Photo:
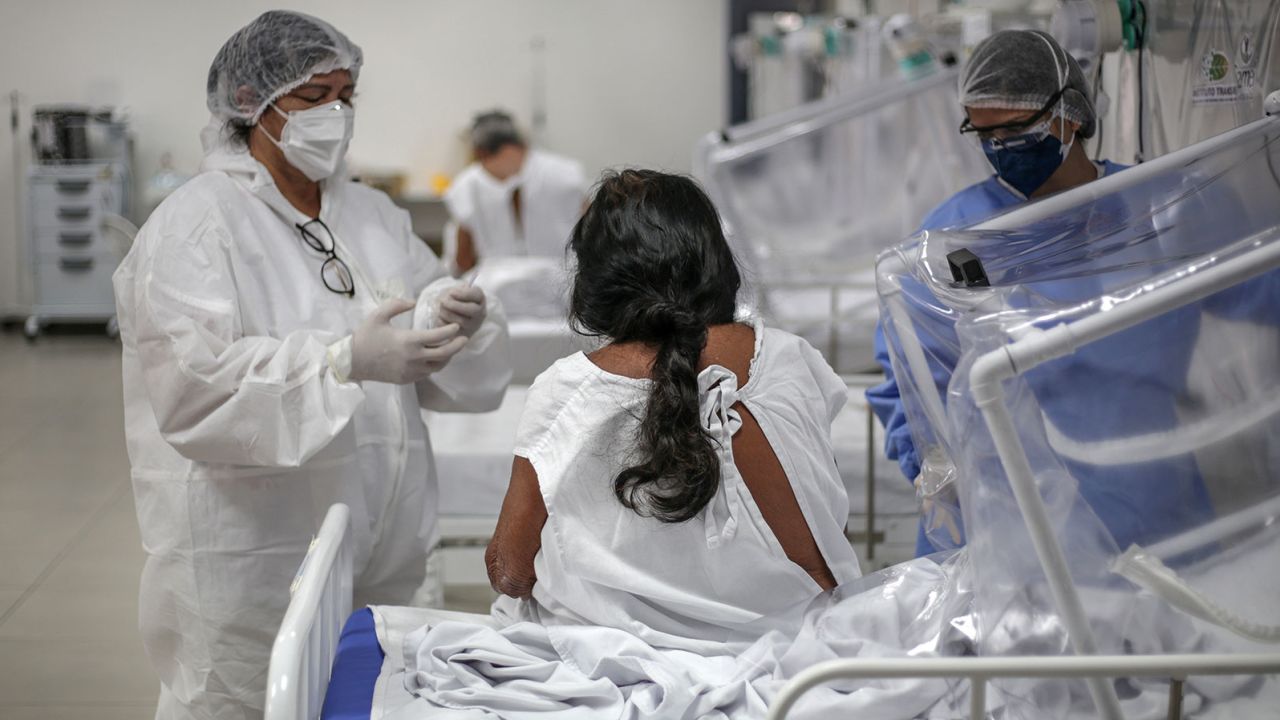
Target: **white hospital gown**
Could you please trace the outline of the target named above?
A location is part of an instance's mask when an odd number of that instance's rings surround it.
[[[757,421],[784,470],[814,538],[838,584],[859,578],[858,561],[844,534],[849,502],[833,459],[829,426],[846,400],[846,386],[811,346],[789,333],[756,327],[756,348],[746,385],[738,389],[734,373],[715,365],[699,374],[703,426],[721,442],[722,482],[712,502],[692,521],[670,524],[640,516],[618,503],[611,481],[633,459],[634,441],[651,382],[607,373],[580,353],[561,359],[531,386],[515,449],[535,467],[548,514],[535,564],[537,576],[532,601],[499,600],[493,614],[508,624],[502,631],[446,623],[411,634],[405,641],[406,687],[437,706],[495,709],[503,718],[550,712],[587,716],[679,717],[692,708],[729,713],[762,707],[736,657],[762,634],[761,618],[800,607],[822,592],[820,586],[782,551],[733,462],[731,436],[741,424],[735,403],[741,402]]]
[[[830,438],[831,422],[846,401],[846,385],[803,339],[781,331],[756,329],[756,349],[746,385],[738,389],[734,373],[715,365],[699,374],[702,426],[719,442],[722,468],[721,486],[705,510],[689,522],[671,524],[644,517],[621,505],[614,494],[613,479],[634,460],[635,441],[652,382],[607,373],[579,352],[556,363],[531,386],[514,451],[536,469],[548,515],[535,565],[537,580],[532,594],[543,624],[597,625],[625,629],[651,645],[697,651],[725,640],[728,630],[818,595],[822,588],[787,555],[762,516],[733,461],[731,437],[741,421],[732,406],[740,401],[757,421],[787,475],[811,533],[839,584],[859,576],[857,559],[843,532],[848,515],[848,498],[835,464]]]

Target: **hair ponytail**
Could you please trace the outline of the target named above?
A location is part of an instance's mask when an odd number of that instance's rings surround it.
[[[696,516],[714,496],[719,486],[721,468],[712,440],[702,427],[699,416],[698,361],[707,338],[706,326],[695,316],[681,310],[668,310],[666,305],[656,305],[657,312],[670,312],[670,333],[658,349],[652,372],[652,388],[639,430],[639,444],[643,454],[637,464],[623,470],[614,480],[615,494],[624,506],[666,522],[681,522]]]
[[[658,348],[651,372],[652,388],[638,431],[636,463],[620,472],[612,483],[619,502],[638,513],[666,522],[682,522],[696,517],[718,492],[721,468],[715,442],[703,428],[699,416],[698,361],[706,342],[708,325],[733,322],[740,277],[713,205],[691,179],[650,171],[627,170],[604,178],[591,205],[573,231],[570,247],[577,256],[577,270],[571,295],[570,314],[576,329],[618,341],[643,341]]]

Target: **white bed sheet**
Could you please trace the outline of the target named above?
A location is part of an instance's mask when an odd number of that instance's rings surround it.
[[[375,687],[370,714],[371,720],[377,720],[398,709],[413,702],[414,696],[403,686],[404,656],[402,650],[406,636],[424,625],[450,621],[462,622],[485,627],[498,627],[490,615],[423,608],[396,606],[369,606],[374,618],[377,637],[384,654],[384,659]]]
[[[406,720],[493,717],[467,706],[476,703],[507,706],[511,717],[562,717],[554,706],[575,700],[574,694],[556,701],[556,681],[540,682],[533,678],[545,670],[560,679],[585,674],[604,676],[586,684],[571,680],[571,686],[608,690],[614,672],[626,675],[664,668],[647,681],[638,680],[628,699],[614,698],[602,714],[580,707],[568,717],[701,717],[698,707],[728,713],[712,717],[762,717],[769,702],[788,677],[818,661],[839,656],[892,656],[934,653],[924,648],[939,647],[939,633],[954,634],[945,620],[957,608],[947,577],[952,570],[921,558],[884,576],[864,578],[802,607],[744,628],[741,640],[724,644],[720,652],[705,657],[650,647],[619,630],[515,622],[504,627],[490,616],[396,607],[373,607],[375,624],[385,657],[375,689],[371,720]],[[833,710],[884,709],[890,717],[911,717],[926,710],[949,691],[945,680],[906,680],[840,684],[840,690],[818,689],[801,705],[802,718],[830,717]],[[456,709],[443,708],[414,695],[406,686],[424,680],[418,668],[424,648],[443,657],[459,685],[448,700]],[[545,686],[548,700],[528,705],[524,700],[532,684]],[[508,602],[507,616],[515,621],[528,613]],[[860,685],[866,689],[851,704],[844,693]],[[462,659],[476,652],[493,657],[491,661]],[[639,711],[620,716],[617,701]],[[511,682],[497,681],[490,693],[485,686],[506,675]],[[667,715],[682,704],[690,713]]]
[[[471,697],[508,708],[503,714],[519,718],[561,717],[555,708],[573,706],[574,695],[559,696],[538,677],[570,682],[569,687],[608,685],[621,668],[620,694],[605,705],[627,717],[665,717],[650,701],[725,711],[720,717],[758,717],[788,678],[820,661],[833,658],[962,655],[972,653],[971,576],[963,552],[941,565],[923,558],[859,579],[796,610],[749,626],[743,636],[758,640],[725,645],[726,656],[701,657],[658,650],[631,639],[618,643],[617,630],[593,635],[593,628],[557,628],[526,622],[504,627],[490,616],[400,607],[374,607],[375,626],[385,657],[375,689],[372,720],[407,720],[482,717],[466,708]],[[1172,608],[1146,593],[1135,596],[1128,589],[1080,589],[1098,634],[1146,638],[1129,650],[1140,654],[1269,652],[1274,647],[1248,642]],[[904,679],[879,681],[841,681],[814,689],[795,709],[792,717],[949,718],[961,716],[967,705],[967,682]],[[1280,701],[1280,677],[1194,676],[1187,681],[1184,711],[1199,718],[1267,717]],[[1065,685],[1056,680],[1006,679],[993,682],[988,691],[988,711],[1026,718],[1039,714],[1028,702],[1046,701],[1045,716],[1061,717],[1091,705],[1080,682]],[[1158,679],[1129,679],[1122,705],[1126,717],[1164,717],[1168,683]],[[998,620],[1020,653],[1057,645],[1054,624],[1028,626],[1016,611]],[[1273,563],[1280,545],[1273,541],[1250,548],[1226,567],[1213,567],[1212,573],[1238,578],[1242,570]],[[424,681],[443,689],[423,693],[464,709],[448,710],[412,693],[405,683],[421,687]],[[1025,592],[1046,592],[1040,585]]]

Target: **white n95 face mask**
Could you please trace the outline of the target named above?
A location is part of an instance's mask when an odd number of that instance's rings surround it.
[[[288,162],[313,181],[321,181],[333,175],[344,157],[353,134],[354,109],[345,103],[337,102],[286,114],[273,103],[269,106],[285,118],[280,140],[276,140],[263,130],[268,139],[280,149]]]

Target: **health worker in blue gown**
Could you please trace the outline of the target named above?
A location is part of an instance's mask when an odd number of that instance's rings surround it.
[[[1048,34],[1037,31],[1001,31],[977,45],[960,76],[959,96],[966,118],[959,131],[975,136],[995,171],[991,177],[958,192],[925,216],[920,231],[970,226],[1030,200],[1065,191],[1122,170],[1124,165],[1090,160],[1082,143],[1096,132],[1097,118],[1092,89],[1075,60]],[[918,481],[922,464],[913,441],[885,339],[883,324],[879,325],[875,337],[876,356],[886,375],[885,382],[868,390],[867,398],[886,429],[886,455],[897,462],[907,479]],[[950,318],[938,318],[939,325],[922,334],[945,337],[948,341],[926,348],[935,382],[943,396],[957,359],[958,344]],[[933,543],[922,524],[917,541],[917,555],[926,555],[953,543]],[[957,545],[962,540],[953,530],[947,532]]]

